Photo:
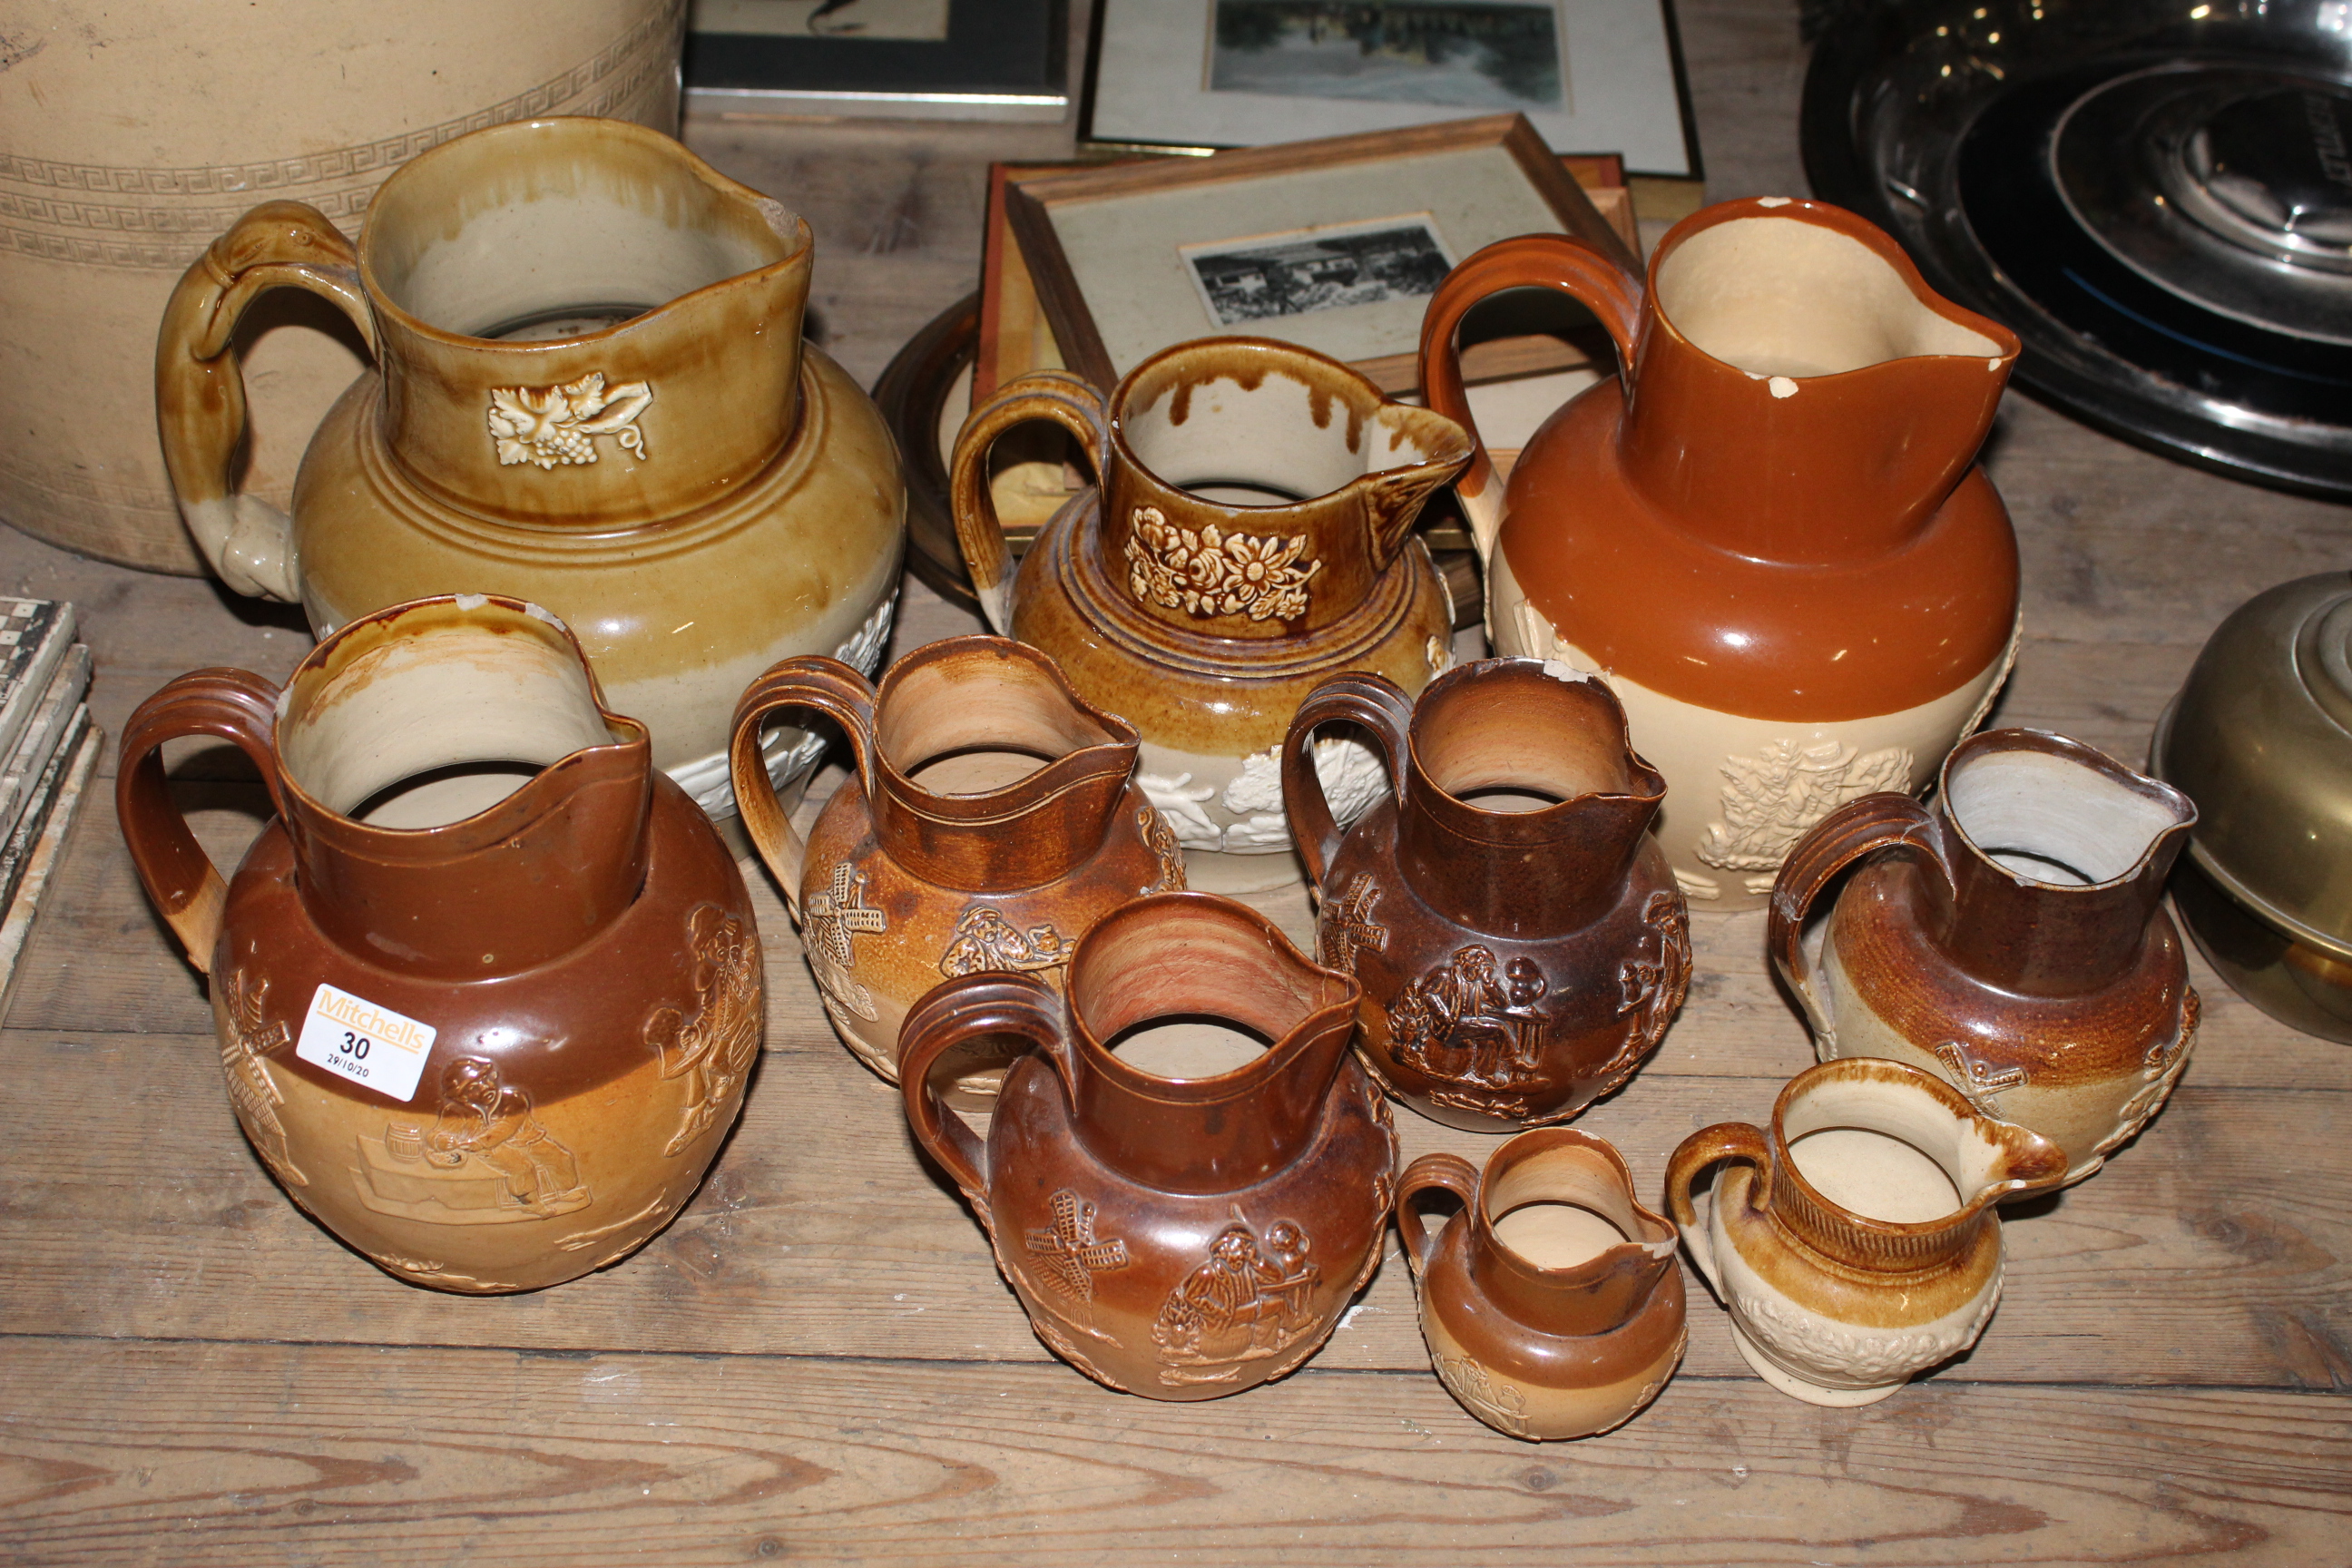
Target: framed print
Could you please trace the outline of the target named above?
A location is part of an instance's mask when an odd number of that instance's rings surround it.
[[[1619,152],[1633,174],[1695,179],[1701,171],[1669,0],[1098,0],[1084,135],[1100,142],[1202,147],[1253,146],[1311,136],[1397,129],[1480,112],[1523,113],[1550,148],[1559,153]]]
[[[742,116],[868,115],[914,118],[1059,121],[1069,112],[1066,0],[692,0],[684,59],[686,99],[689,110]]]
[[[1430,295],[1453,265],[1495,239],[1536,231],[1572,233],[1633,268],[1638,264],[1622,229],[1606,219],[1523,117],[1513,113],[1371,134],[1005,180],[1003,208],[1053,342],[1068,367],[1106,389],[1152,352],[1192,338],[1240,331],[1290,342],[1354,364],[1386,388],[1411,387],[1421,321]]]

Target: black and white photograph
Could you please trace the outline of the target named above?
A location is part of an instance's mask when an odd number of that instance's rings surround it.
[[[698,33],[860,39],[946,40],[949,36],[949,0],[692,0],[689,27]]]
[[[1180,247],[1210,320],[1221,329],[1268,320],[1431,296],[1453,265],[1453,258],[1428,214],[1418,214],[1239,238]]]
[[[1565,108],[1561,36],[1553,4],[1469,0],[1213,0],[1206,85],[1210,90],[1440,106],[1452,109],[1557,111]]]

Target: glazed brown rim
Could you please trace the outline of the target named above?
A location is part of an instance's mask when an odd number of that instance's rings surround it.
[[[1426,704],[1449,686],[1477,672],[1529,666],[1545,679],[1559,679],[1546,673],[1552,661],[1526,656],[1499,656],[1456,665],[1432,680],[1420,693],[1409,699],[1412,710],[1405,732],[1407,763],[1435,795],[1465,812],[1518,822],[1538,822],[1567,807],[1597,801],[1660,804],[1667,789],[1662,773],[1634,749],[1622,701],[1600,676],[1578,671],[1576,679],[1598,688],[1617,715],[1617,739],[1633,769],[1655,782],[1655,789],[1641,791],[1591,790],[1562,797],[1549,805],[1527,812],[1500,813],[1469,801],[1441,785],[1423,759],[1420,731]]]
[[[1642,1203],[1630,1169],[1619,1150],[1606,1139],[1568,1126],[1527,1129],[1496,1146],[1477,1169],[1476,1199],[1464,1206],[1475,1234],[1493,1247],[1499,1255],[1529,1275],[1550,1283],[1571,1283],[1575,1278],[1618,1259],[1621,1254],[1633,1253],[1649,1261],[1673,1253],[1679,1242],[1679,1231],[1669,1219]],[[1521,1146],[1532,1141],[1549,1146],[1581,1147],[1602,1156],[1622,1181],[1626,1201],[1639,1221],[1660,1231],[1659,1240],[1646,1241],[1630,1236],[1574,1264],[1560,1266],[1541,1265],[1502,1239],[1493,1229],[1500,1217],[1488,1212],[1496,1170],[1507,1160],[1543,1152],[1539,1149],[1521,1153]],[[1565,1203],[1564,1199],[1533,1197],[1517,1207],[1542,1203]],[[1590,1205],[1568,1204],[1595,1213]]]
[[[408,161],[392,174],[370,202],[371,214],[382,203],[383,193],[412,174],[478,137],[509,140],[551,132],[574,139],[584,134],[621,136],[680,166],[710,190],[789,216],[796,227],[793,236],[776,235],[787,253],[775,261],[724,278],[663,302],[656,309],[699,298],[748,279],[763,279],[794,264],[814,259],[814,232],[804,217],[768,195],[724,175],[677,141],[631,121],[592,116],[541,116],[486,127],[444,142]],[[527,353],[554,351],[610,341],[645,319],[641,315],[591,333],[545,341],[515,342],[450,331],[423,321],[396,302],[377,278],[374,263],[376,225],[363,221],[356,251],[359,274],[372,308],[425,340],[462,349],[487,346]],[[591,125],[599,128],[592,133],[580,129]]]
[[[1951,777],[1954,767],[1988,750],[2029,751],[2070,761],[2098,773],[2147,800],[2172,810],[2180,817],[2177,826],[2192,832],[2200,817],[2196,805],[2184,793],[2163,779],[2137,772],[2086,743],[2057,732],[2025,727],[2009,727],[1970,735],[1949,752],[1938,768],[1937,784],[1941,816],[1984,867],[2020,887],[2061,893],[2084,893],[2111,890],[2144,874],[2171,828],[2159,832],[2129,867],[2114,877],[2097,882],[2059,883],[2026,876],[2000,863],[1969,834],[1952,805]]]
[[[2020,338],[2006,326],[1934,293],[1906,252],[1881,229],[1843,208],[1807,198],[1764,196],[1712,204],[1676,223],[1653,248],[1642,283],[1647,319],[1659,331],[1707,363],[1744,376],[1747,373],[1698,347],[1687,338],[1655,302],[1657,279],[1663,264],[1687,238],[1723,223],[1758,217],[1795,218],[1858,240],[1895,271],[1918,303],[1940,318],[1985,335],[2000,350],[1997,355],[1946,354],[1901,355],[1849,371],[1788,378],[1801,384],[1823,384],[1908,360],[1997,358],[2004,367],[2012,366],[2022,351]]]

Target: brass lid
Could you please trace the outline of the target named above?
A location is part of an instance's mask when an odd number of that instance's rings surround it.
[[[2352,573],[2333,572],[2279,584],[2241,605],[2216,629],[2156,731],[2150,771],[2191,796],[2200,814],[2189,853],[2225,891],[2286,937],[2352,962]]]

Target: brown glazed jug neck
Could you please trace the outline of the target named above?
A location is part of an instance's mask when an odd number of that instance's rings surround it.
[[[322,933],[346,950],[386,967],[447,981],[489,979],[526,970],[572,951],[609,924],[637,897],[646,875],[646,830],[654,787],[649,742],[641,728],[627,742],[578,752],[557,762],[488,809],[446,826],[402,830],[376,828],[331,810],[295,787],[288,787],[285,823],[294,854],[302,905]]]
[[[1146,898],[1113,912],[1087,935],[1070,972],[1067,1028],[1055,1053],[1070,1100],[1075,1134],[1097,1160],[1142,1186],[1172,1193],[1212,1195],[1255,1184],[1292,1165],[1312,1144],[1354,1035],[1360,990],[1352,978],[1307,963],[1268,921],[1245,907],[1197,892]],[[1264,1052],[1233,1070],[1211,1077],[1175,1079],[1143,1071],[1115,1054],[1107,1042],[1153,1019],[1203,1016],[1230,1020],[1272,1039]]]
[[[392,176],[372,205],[359,247],[361,276],[376,329],[382,389],[375,428],[390,464],[425,498],[494,521],[573,529],[640,526],[704,506],[772,462],[792,437],[801,416],[801,332],[814,245],[806,224],[774,202],[720,175],[673,141],[624,121],[560,118],[497,127],[425,153]]]
[[[1538,1266],[1496,1239],[1481,1204],[1472,1209],[1468,1271],[1479,1294],[1504,1314],[1533,1331],[1553,1335],[1591,1336],[1605,1333],[1622,1326],[1643,1310],[1668,1272],[1677,1267],[1671,1240],[1656,1247],[1632,1241],[1610,1247],[1586,1261],[1570,1268],[1549,1268]]]
[[[1535,660],[1495,658],[1449,671],[1424,692],[1413,710],[1398,803],[1397,851],[1401,872],[1424,904],[1460,927],[1520,942],[1563,936],[1591,925],[1616,906],[1664,794],[1664,777],[1630,750],[1622,708],[1601,682],[1556,677]],[[1486,790],[1538,790],[1559,799],[1536,810],[1491,809],[1475,803]]]
[[[1896,551],[1916,537],[1968,471],[1989,429],[2019,343],[2005,329],[1934,295],[1894,243],[1869,225],[1832,207],[1773,199],[1721,204],[1676,226],[1654,255],[1617,446],[1626,481],[1655,509],[1718,548],[1759,561],[1813,566],[1866,562]]]
[[[1179,345],[1139,364],[1112,395],[1097,548],[1104,575],[1125,587],[1141,613],[1178,632],[1258,641],[1316,633],[1352,616],[1393,569],[1429,494],[1458,474],[1473,452],[1467,432],[1442,416],[1387,400],[1370,382],[1335,360],[1266,340],[1228,338]]]
[[[1101,743],[1060,758],[1010,785],[981,795],[942,795],[928,791],[887,764],[880,768],[869,802],[877,838],[888,858],[925,882],[966,892],[1008,891],[1039,886],[1061,879],[1100,849],[1123,803],[1138,752],[1136,742]]]
[[[1751,1203],[1759,1192],[1766,1194],[1760,1215],[1788,1237],[1844,1269],[1862,1273],[1900,1275],[1953,1267],[1968,1258],[1987,1226],[1997,1222],[1989,1205],[1981,1201],[1967,1204],[1940,1220],[1912,1224],[1866,1221],[1820,1197],[1800,1173],[1777,1124],[1770,1133],[1770,1178],[1749,1183],[1745,1190]]]

